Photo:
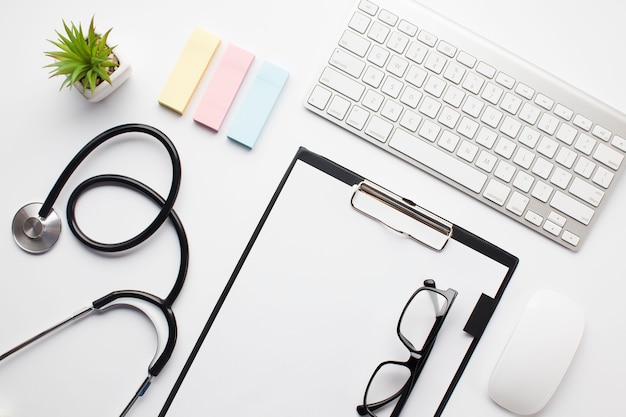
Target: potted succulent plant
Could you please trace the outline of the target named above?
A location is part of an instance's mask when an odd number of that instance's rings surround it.
[[[56,61],[44,67],[51,68],[51,77],[58,76],[66,77],[60,87],[75,87],[89,101],[96,102],[106,97],[129,78],[131,71],[131,67],[124,57],[120,55],[115,46],[110,46],[108,42],[111,29],[102,34],[95,32],[94,18],[92,17],[88,31],[84,33],[81,25],[77,26],[71,22],[69,26],[63,21],[65,35],[57,31],[58,41],[48,41],[57,47],[58,51],[46,52],[44,53]]]

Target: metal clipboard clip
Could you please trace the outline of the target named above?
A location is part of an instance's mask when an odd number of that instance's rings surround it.
[[[411,201],[397,195],[371,182],[365,180],[354,186],[351,202],[352,207],[359,212],[380,222],[391,229],[438,251],[442,250],[452,235],[453,224],[416,205]]]

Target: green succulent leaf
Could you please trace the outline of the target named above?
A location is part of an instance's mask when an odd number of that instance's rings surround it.
[[[56,31],[58,40],[48,40],[57,50],[44,53],[55,61],[43,67],[50,68],[50,77],[61,76],[65,77],[60,89],[66,87],[71,88],[75,83],[80,82],[84,89],[89,89],[93,93],[98,85],[102,82],[111,82],[110,75],[111,70],[119,66],[118,62],[113,59],[113,51],[115,47],[108,45],[108,38],[112,28],[102,34],[98,34],[95,29],[94,17],[92,17],[86,35],[81,25],[77,26],[73,23],[68,24],[63,20],[63,32]]]

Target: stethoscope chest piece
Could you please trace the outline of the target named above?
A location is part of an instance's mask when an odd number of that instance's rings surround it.
[[[13,236],[18,246],[27,252],[35,254],[47,252],[57,241],[61,231],[61,220],[53,209],[45,219],[38,214],[43,204],[39,203],[31,203],[19,209],[14,217],[12,225],[12,230]]]

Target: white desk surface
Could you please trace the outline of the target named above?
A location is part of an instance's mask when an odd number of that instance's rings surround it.
[[[115,125],[131,122],[149,123],[165,132],[177,146],[183,163],[183,181],[176,207],[190,237],[191,259],[186,286],[174,305],[179,327],[179,339],[172,360],[129,414],[136,417],[157,415],[211,310],[297,147],[304,146],[396,191],[520,257],[520,264],[472,360],[490,373],[528,300],[539,289],[555,289],[575,299],[587,313],[586,329],[579,351],[561,386],[541,416],[625,415],[624,393],[626,305],[621,298],[626,290],[622,241],[626,200],[623,178],[580,252],[573,254],[469,197],[309,113],[301,104],[348,15],[353,0],[286,1],[205,1],[147,2],[110,0],[100,10],[88,2],[59,1],[53,2],[8,2],[0,15],[3,87],[0,103],[1,136],[0,179],[3,194],[0,215],[5,227],[0,236],[0,352],[5,351],[112,290],[132,287],[165,295],[178,267],[177,241],[171,227],[165,227],[150,242],[126,255],[106,257],[82,247],[66,229],[54,250],[42,256],[27,255],[15,246],[9,229],[16,209],[31,201],[42,201],[67,162],[90,138]],[[118,415],[144,377],[155,346],[147,324],[117,313],[87,319],[0,364],[0,411],[11,417],[37,415]],[[625,4],[616,0],[581,1],[527,1],[508,4],[495,0],[426,0],[422,2],[626,113],[623,41],[626,37]],[[223,130],[216,134],[194,123],[192,116],[215,66],[210,67],[183,117],[159,105],[156,100],[193,27],[200,27],[256,54],[251,75],[265,59],[286,68],[291,75],[258,143],[251,151],[228,140],[225,132],[235,112],[230,113]],[[88,104],[74,91],[58,91],[62,80],[49,78],[43,66],[51,61],[43,55],[63,19],[86,24],[94,13],[99,27],[114,27],[111,36],[131,60],[135,72],[122,88],[100,104]],[[78,183],[92,174],[116,171],[139,177],[165,195],[169,180],[169,161],[160,147],[144,140],[111,143],[92,155],[71,180],[55,206],[64,221],[67,196]],[[88,193],[78,206],[84,230],[100,239],[121,240],[156,211],[149,204],[127,191],[108,188]],[[467,409],[481,415],[506,416],[510,414],[497,407],[481,408],[487,394],[487,386],[477,388],[478,394],[464,395]]]

